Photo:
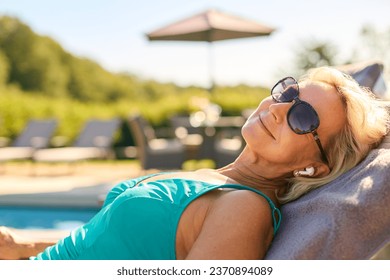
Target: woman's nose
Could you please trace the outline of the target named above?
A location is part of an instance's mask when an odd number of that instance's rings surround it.
[[[269,106],[269,110],[272,114],[274,117],[277,123],[281,123],[286,119],[287,115],[288,112],[292,105],[292,103],[274,103]]]

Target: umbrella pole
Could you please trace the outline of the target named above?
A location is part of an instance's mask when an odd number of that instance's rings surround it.
[[[212,93],[214,89],[215,85],[214,76],[214,57],[213,53],[214,51],[214,47],[212,43],[213,42],[209,42],[209,77],[210,81],[209,88],[209,93]]]

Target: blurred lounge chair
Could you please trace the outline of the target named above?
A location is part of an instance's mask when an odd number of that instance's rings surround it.
[[[255,108],[246,108],[241,111],[241,115],[246,121],[250,116],[256,109],[257,108]]]
[[[47,120],[30,120],[24,129],[21,133],[9,147],[0,148],[0,162],[4,162],[14,160],[31,159],[35,151],[39,149],[45,148],[49,145],[51,136],[52,136],[57,126],[57,121],[53,119],[49,119]]]
[[[190,120],[190,116],[183,116],[175,115],[170,118],[170,124],[174,131],[175,135],[186,148],[186,155],[187,153],[186,159],[197,159],[199,155],[199,149],[203,142],[202,128],[192,126]]]
[[[87,121],[83,129],[74,143],[72,147],[66,147],[42,149],[34,153],[33,160],[37,162],[65,162],[70,163],[83,160],[98,159],[105,159],[112,156],[112,143],[115,132],[119,129],[121,119],[115,118],[110,120],[95,120],[95,119]]]
[[[214,150],[215,148],[215,163],[217,168],[225,166],[235,161],[235,160],[242,151],[244,147],[244,141],[241,135],[241,131],[239,129],[235,129],[231,128],[232,129],[226,129],[218,133],[216,137],[215,145]]]
[[[137,156],[141,163],[143,169],[164,169],[166,170],[181,169],[183,163],[185,158],[185,146],[177,139],[157,138],[154,129],[144,118],[139,115],[134,115],[129,118],[129,124],[137,149]]]

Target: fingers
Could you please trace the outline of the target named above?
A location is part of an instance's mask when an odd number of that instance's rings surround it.
[[[19,243],[18,245],[15,241],[14,234],[9,228],[2,226],[0,228],[0,259],[7,260],[14,260],[19,259]]]

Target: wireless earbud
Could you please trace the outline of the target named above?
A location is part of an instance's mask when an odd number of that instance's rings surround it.
[[[297,170],[293,172],[295,173],[293,173],[295,177],[302,176],[310,176],[314,175],[315,170],[314,167],[309,167],[304,170],[300,171]]]

